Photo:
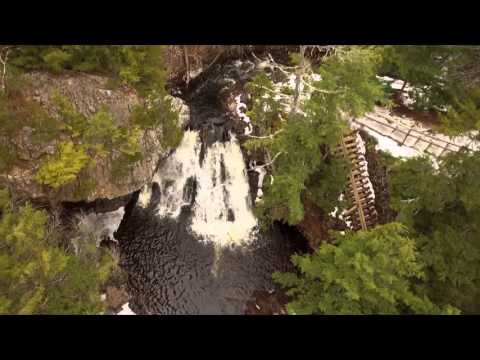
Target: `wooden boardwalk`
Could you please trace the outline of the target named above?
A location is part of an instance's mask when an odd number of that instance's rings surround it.
[[[420,153],[424,153],[435,157],[439,157],[450,152],[457,152],[463,148],[470,150],[480,150],[479,143],[465,136],[449,137],[445,135],[431,132],[431,130],[420,125],[411,119],[393,116],[385,109],[376,106],[375,112],[364,115],[362,118],[351,120],[354,126],[375,132],[390,139],[395,141],[397,144],[409,147],[416,150]]]

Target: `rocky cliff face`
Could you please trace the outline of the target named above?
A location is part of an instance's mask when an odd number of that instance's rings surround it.
[[[86,116],[92,116],[104,106],[108,108],[119,125],[129,123],[133,107],[143,101],[134,89],[127,87],[109,88],[109,78],[83,73],[75,73],[60,75],[54,75],[47,73],[35,72],[25,75],[28,84],[21,94],[28,100],[33,100],[39,103],[51,116],[55,116],[55,108],[53,104],[53,95],[57,92],[64,96],[72,103],[76,110]],[[115,198],[133,192],[149,182],[158,163],[168,150],[161,151],[157,139],[157,130],[145,132],[141,140],[141,144],[143,157],[129,173],[121,179],[111,179],[111,164],[105,159],[98,159],[95,167],[81,177],[87,180],[94,177],[96,184],[95,189],[87,196],[79,199],[75,192],[75,187],[67,186],[55,195],[57,201],[72,201],[85,200],[89,201],[99,198]],[[15,190],[23,195],[32,199],[44,199],[51,198],[51,190],[47,187],[39,184],[33,179],[43,158],[55,151],[57,142],[62,139],[56,139],[47,143],[36,144],[31,140],[32,129],[24,127],[17,141],[19,145],[22,162],[20,166],[15,167],[8,176],[3,175]],[[187,123],[189,116],[189,109],[179,98],[173,98],[173,104],[180,114],[180,121]]]

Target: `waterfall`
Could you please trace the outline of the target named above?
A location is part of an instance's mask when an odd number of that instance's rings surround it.
[[[178,218],[184,206],[191,206],[191,220],[190,229],[201,241],[212,242],[221,246],[248,243],[254,239],[258,230],[257,222],[250,205],[249,186],[244,159],[239,145],[233,134],[227,142],[216,142],[207,148],[203,161],[200,162],[201,140],[198,131],[186,131],[181,144],[159,169],[152,181],[158,184],[160,191],[160,198],[155,210],[159,217]],[[139,205],[146,208],[149,204],[152,196],[151,187],[146,186],[139,195]]]

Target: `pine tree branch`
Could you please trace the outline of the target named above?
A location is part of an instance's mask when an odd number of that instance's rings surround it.
[[[283,131],[283,129],[280,129],[274,133],[266,136],[256,136],[248,134],[243,135],[249,137],[251,138],[260,139],[270,139],[274,137]]]
[[[334,91],[322,89],[315,87],[309,83],[304,80],[302,80],[303,84],[309,87],[310,88],[314,91],[326,94],[338,94],[343,92],[345,91],[339,91],[341,90]]]

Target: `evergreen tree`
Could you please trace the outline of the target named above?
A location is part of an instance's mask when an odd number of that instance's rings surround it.
[[[376,47],[381,55],[382,61],[381,72],[403,80],[410,85],[413,89],[410,95],[415,99],[415,106],[419,108],[438,108],[453,103],[455,99],[463,101],[469,98],[468,92],[474,87],[479,85],[478,64],[480,49],[476,46],[425,45],[396,45]]]
[[[389,182],[392,195],[392,205],[399,213],[398,219],[410,228],[426,268],[427,279],[425,287],[431,297],[442,303],[450,303],[466,312],[479,313],[480,285],[480,223],[480,195],[478,191],[480,187],[480,153],[461,153],[446,155],[436,170],[429,159],[412,159],[394,164],[390,171]]]
[[[84,246],[78,256],[70,253],[60,246],[58,234],[50,225],[46,212],[34,209],[30,204],[23,205],[17,209],[13,209],[8,193],[5,189],[0,189],[0,314],[98,314],[104,311],[104,305],[100,299],[100,288],[105,282],[114,264],[112,257],[100,249],[91,246]]]
[[[78,174],[91,160],[82,147],[76,149],[72,142],[59,143],[58,152],[54,156],[50,156],[40,168],[36,175],[36,179],[39,183],[51,186],[52,188],[57,190],[62,186],[71,183],[76,180]]]
[[[17,46],[12,52],[10,62],[12,66],[25,70],[46,70],[58,73],[65,71],[78,71],[96,73],[111,76],[116,83],[133,85],[144,92],[164,85],[166,78],[165,66],[163,62],[165,46],[153,45],[90,45],[34,46],[28,45],[26,46]]]
[[[275,92],[275,86],[269,76],[260,74],[249,85],[249,91],[254,94],[253,106],[249,114],[254,124],[259,128],[260,136],[249,140],[246,144],[248,150],[264,152],[266,161],[270,166],[274,182],[265,184],[265,195],[257,210],[258,214],[266,221],[281,220],[294,225],[303,219],[303,197],[309,197],[326,212],[332,211],[335,206],[341,206],[338,199],[346,183],[346,173],[342,162],[331,155],[333,148],[338,145],[342,135],[348,131],[347,118],[351,116],[359,116],[372,109],[375,102],[385,100],[383,88],[375,76],[379,60],[377,53],[369,47],[341,47],[335,54],[326,58],[319,69],[312,69],[305,60],[295,62],[303,64],[303,68],[297,69],[297,82],[304,85],[293,90],[287,89]],[[281,102],[287,102],[287,106],[283,106]]]
[[[286,293],[294,298],[288,305],[288,311],[293,314],[422,314],[459,313],[456,309],[447,306],[443,311],[435,305],[425,296],[416,292],[412,283],[424,278],[423,266],[413,240],[406,236],[405,228],[401,224],[391,223],[368,231],[348,232],[344,235],[336,235],[337,244],[321,244],[313,255],[293,256],[293,262],[299,268],[300,274],[286,273],[274,273],[274,279],[290,290]]]

